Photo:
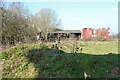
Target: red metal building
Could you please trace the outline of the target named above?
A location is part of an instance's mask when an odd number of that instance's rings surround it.
[[[109,28],[107,29],[96,29],[88,28],[84,28],[82,31],[82,39],[84,39],[94,37],[98,37],[96,36],[101,35],[105,37],[107,39],[105,40],[110,40],[110,29]]]

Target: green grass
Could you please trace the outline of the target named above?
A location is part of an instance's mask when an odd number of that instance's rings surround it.
[[[111,43],[107,43],[105,44],[96,44],[98,45],[94,44],[96,45],[91,45],[83,47],[83,52],[85,53],[94,54],[98,54],[96,55],[100,54],[99,55],[103,54],[114,53],[118,54],[118,44]]]
[[[78,41],[77,43],[77,47],[82,48],[83,48],[83,51],[82,51],[84,53],[98,55],[102,55],[112,53],[118,54],[118,43],[114,41],[108,41],[110,42],[104,41],[100,42],[102,41]],[[66,43],[61,43],[60,46],[62,46],[63,44],[64,49],[62,50],[68,53],[71,53],[71,50],[73,50],[73,43],[69,42],[64,42]],[[78,53],[80,53],[81,52],[79,49]],[[75,45],[76,47],[76,42]]]
[[[78,42],[78,47],[82,47],[83,48],[83,52],[79,51],[78,52],[77,54],[73,53],[71,53],[73,46],[72,42],[67,42],[69,41],[59,44],[60,48],[61,46],[62,54],[57,53],[59,52],[59,51],[55,49],[51,49],[52,44],[47,45],[41,44],[29,44],[20,46],[16,46],[13,48],[11,48],[7,51],[5,51],[1,52],[3,60],[3,72],[2,77],[5,78],[84,78],[84,72],[89,73],[91,76],[91,78],[115,78],[120,77],[118,74],[118,47],[117,49],[118,43],[112,41],[108,42],[99,42],[83,41]],[[93,45],[94,43],[94,47]]]

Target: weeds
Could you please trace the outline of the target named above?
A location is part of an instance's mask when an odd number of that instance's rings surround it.
[[[113,42],[107,43],[103,42],[101,46],[100,44],[102,43],[96,44],[99,42],[84,42],[80,41],[82,42],[78,42],[77,47],[83,47],[83,49],[82,53],[80,54],[79,54],[81,51],[78,50],[77,54],[74,55],[74,53],[67,53],[68,49],[72,49],[71,48],[72,43],[64,43],[60,43],[57,47],[59,47],[62,52],[62,54],[58,54],[58,50],[48,48],[48,46],[52,46],[52,43],[51,45],[41,44],[36,44],[38,45],[32,44],[26,45],[16,46],[13,48],[11,48],[7,51],[5,51],[1,52],[2,56],[3,62],[3,78],[45,78],[51,78],[49,77],[56,78],[84,78],[84,77],[83,73],[85,72],[90,74],[91,76],[91,78],[116,78],[120,76],[116,74],[118,73],[116,67],[117,69],[118,64],[117,47],[117,43],[111,43]],[[108,53],[105,55],[99,55],[101,54],[105,53],[103,52]],[[94,46],[92,45],[93,43],[94,45]],[[66,44],[67,44],[67,48],[66,45]],[[24,49],[25,51],[22,50]],[[63,44],[65,45],[62,45]],[[60,48],[61,47],[63,48]],[[57,51],[54,51],[55,50]],[[111,52],[112,51],[114,52]]]

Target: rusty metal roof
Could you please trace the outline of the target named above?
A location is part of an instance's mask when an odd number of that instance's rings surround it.
[[[61,30],[63,31],[52,32],[55,33],[81,33],[81,30]]]

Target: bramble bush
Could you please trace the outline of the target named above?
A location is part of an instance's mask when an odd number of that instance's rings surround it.
[[[104,36],[98,35],[98,36],[85,39],[82,40],[84,41],[106,41],[106,38]]]

